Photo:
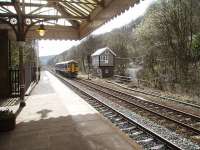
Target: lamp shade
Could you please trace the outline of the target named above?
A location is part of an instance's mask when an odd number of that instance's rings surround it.
[[[41,24],[39,28],[37,30],[40,36],[44,36],[46,31],[43,24]]]

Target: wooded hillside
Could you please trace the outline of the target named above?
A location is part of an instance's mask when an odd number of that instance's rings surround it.
[[[143,69],[138,73],[138,78],[150,81],[152,84],[151,86],[162,90],[179,91],[190,93],[193,95],[200,95],[200,18],[200,4],[199,0],[159,0],[151,6],[143,16],[132,22],[128,25],[124,27],[102,35],[96,36],[90,36],[79,45],[57,56],[49,62],[52,65],[59,61],[74,59],[78,61],[81,65],[81,70],[85,72],[87,67],[86,60],[87,56],[94,52],[96,49],[108,46],[117,54],[117,57],[124,58],[130,58],[130,60],[134,60],[134,58],[143,58]]]

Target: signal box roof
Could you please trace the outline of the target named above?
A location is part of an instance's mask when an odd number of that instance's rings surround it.
[[[92,54],[91,56],[98,56],[105,52],[107,50],[115,56],[117,55],[108,47],[104,47],[104,48],[99,49]]]

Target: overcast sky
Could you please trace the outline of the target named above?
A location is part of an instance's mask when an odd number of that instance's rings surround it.
[[[110,31],[116,28],[119,28],[131,22],[131,21],[136,19],[143,14],[152,2],[157,1],[155,0],[143,0],[145,1],[141,1],[138,5],[136,5],[132,8],[130,8],[130,9],[119,16],[113,19],[92,33],[92,34],[96,35],[105,33]],[[81,41],[57,40],[40,40],[39,43],[39,56],[42,56],[55,55],[59,54],[75,45],[79,44],[80,42]]]

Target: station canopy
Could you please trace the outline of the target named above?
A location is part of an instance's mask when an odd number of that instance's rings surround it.
[[[42,23],[47,31],[43,38],[50,39],[72,39],[77,40],[83,38],[103,24],[108,21],[115,16],[118,15],[126,10],[131,6],[140,1],[138,0],[0,0],[0,29],[8,29],[10,37],[15,37],[15,31],[20,30],[26,33],[26,39],[40,38],[36,31]]]

